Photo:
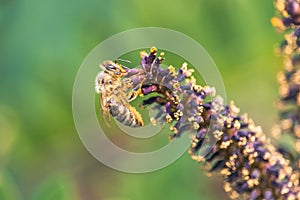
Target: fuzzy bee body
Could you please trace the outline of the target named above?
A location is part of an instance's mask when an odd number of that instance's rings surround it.
[[[134,91],[130,91],[133,82],[129,79],[124,77],[127,73],[127,69],[124,67],[114,62],[110,61],[105,61],[99,66],[103,71],[99,72],[96,78],[95,83],[95,88],[96,92],[101,94],[100,97],[100,105],[103,112],[104,118],[109,118],[110,113],[115,119],[127,126],[136,127],[143,126],[143,121],[141,115],[137,112],[135,108],[128,103],[137,96],[138,92]]]

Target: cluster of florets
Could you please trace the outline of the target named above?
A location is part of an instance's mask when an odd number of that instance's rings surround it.
[[[282,30],[285,30],[294,26],[300,25],[300,11],[299,0],[275,0],[275,7],[281,16],[280,18],[276,17],[272,18],[272,24],[278,28]]]
[[[252,119],[249,119],[247,115],[239,115],[239,110],[232,101],[229,105],[225,105],[222,98],[215,95],[215,89],[207,86],[203,87],[196,84],[196,79],[192,76],[193,70],[187,68],[186,63],[178,70],[171,66],[165,69],[161,67],[163,52],[158,56],[157,48],[152,47],[149,53],[141,52],[142,62],[141,60],[142,69],[139,73],[141,82],[140,87],[141,96],[146,96],[152,93],[151,97],[143,101],[142,106],[152,106],[152,109],[157,110],[157,114],[151,119],[152,123],[162,122],[166,122],[171,124],[170,128],[172,132],[170,136],[171,139],[178,137],[185,132],[192,135],[192,140],[189,152],[192,158],[197,161],[205,164],[203,166],[207,173],[216,173],[222,176],[225,183],[224,187],[233,199],[240,197],[251,199],[300,199],[299,176],[295,174],[287,161],[266,138],[260,127],[255,125]],[[208,96],[213,99],[208,101]],[[207,140],[211,140],[214,139],[214,143]]]
[[[299,0],[279,0],[275,1],[275,6],[278,12],[278,17],[273,17],[271,21],[273,26],[277,28],[281,31],[285,31],[285,35],[284,40],[281,45],[281,50],[284,54],[288,55],[292,55],[298,52],[299,52],[300,40],[300,31],[299,27],[300,23],[300,5]]]
[[[278,0],[275,2],[275,6],[278,12],[278,17],[272,18],[272,24],[280,30],[284,32],[284,40],[280,46],[280,49],[283,54],[285,59],[284,63],[285,69],[279,73],[277,78],[279,83],[279,93],[280,97],[277,105],[279,109],[280,113],[280,123],[273,128],[273,135],[278,139],[283,132],[289,134],[295,138],[295,149],[297,153],[300,153],[300,67],[299,69],[300,63],[300,16],[300,0]]]
[[[280,115],[281,121],[279,126],[283,133],[291,133],[296,139],[300,139],[300,79],[299,58],[295,58],[293,59],[286,59],[286,69],[278,74],[278,81],[280,86],[279,91],[280,98],[277,104],[280,111]],[[296,148],[299,153],[300,151],[300,146]]]

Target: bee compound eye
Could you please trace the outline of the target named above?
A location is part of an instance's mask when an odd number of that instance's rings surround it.
[[[116,67],[113,65],[108,65],[107,64],[106,69],[113,71],[111,70],[116,70]]]

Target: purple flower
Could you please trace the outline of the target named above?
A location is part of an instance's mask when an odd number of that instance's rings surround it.
[[[272,24],[285,32],[284,38],[285,38],[280,47],[281,51],[285,56],[285,62],[284,60],[285,69],[280,72],[277,77],[279,84],[279,101],[276,103],[279,110],[279,117],[280,121],[273,129],[272,133],[275,138],[279,139],[281,134],[283,133],[291,135],[295,141],[295,151],[298,155],[300,152],[300,67],[300,54],[299,56],[300,48],[300,2],[297,0],[276,0],[275,5],[278,11],[278,17],[272,19]],[[297,158],[294,163],[292,163],[299,172],[300,170],[297,164],[298,160]],[[283,149],[285,155],[292,154]]]
[[[171,66],[164,70],[160,65],[163,59],[157,56],[157,48],[151,48],[150,53],[141,52],[143,72],[139,72],[139,80],[143,80],[140,86],[140,93],[145,97],[153,93],[149,98],[144,100],[142,106],[149,106],[158,111],[151,122],[164,121],[171,124],[170,128],[172,132],[170,139],[177,138],[186,133],[193,134],[191,145],[189,152],[192,158],[199,162],[204,163],[203,167],[208,174],[213,173],[223,178],[225,191],[229,193],[231,198],[235,199],[239,197],[249,199],[300,199],[299,175],[295,173],[290,165],[289,160],[285,159],[269,141],[263,133],[261,127],[255,125],[252,119],[245,115],[240,115],[239,110],[232,101],[229,105],[224,105],[222,97],[215,96],[215,89],[210,87],[197,85],[195,78],[192,75],[192,70],[187,69],[187,64],[183,64],[181,68],[177,71]],[[209,138],[213,138],[217,141],[211,147],[206,143]],[[214,100],[206,100],[209,95]],[[290,91],[287,95],[291,95]]]

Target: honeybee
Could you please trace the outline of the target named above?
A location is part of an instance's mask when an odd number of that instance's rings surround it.
[[[100,103],[101,109],[103,113],[104,118],[110,120],[110,114],[117,120],[125,125],[133,127],[138,127],[144,125],[141,115],[136,110],[136,109],[129,104],[129,101],[132,101],[139,93],[132,90],[132,81],[128,78],[124,78],[127,74],[128,68],[125,67],[113,61],[108,60],[99,65],[102,70],[98,74],[95,80],[95,87],[96,93],[100,93]]]

